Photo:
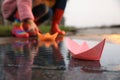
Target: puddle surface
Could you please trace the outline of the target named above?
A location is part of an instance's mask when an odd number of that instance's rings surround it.
[[[75,59],[71,58],[69,52],[66,47],[65,42],[65,38],[64,41],[58,40],[55,42],[39,42],[33,39],[30,40],[16,40],[10,43],[2,44],[0,46],[0,80],[36,80],[40,79],[41,80],[95,80],[118,80],[120,79],[119,74],[120,76],[120,45],[116,44],[114,44],[106,43],[104,48],[102,56],[100,61],[87,61]],[[97,41],[87,41],[90,46],[91,47],[92,47],[98,43]],[[84,41],[83,40],[75,39],[74,40],[80,44]]]

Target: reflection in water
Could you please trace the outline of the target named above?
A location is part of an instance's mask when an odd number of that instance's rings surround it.
[[[48,44],[50,45],[48,46],[45,45],[39,46],[38,41],[34,40],[28,40],[24,41],[20,40],[13,43],[0,46],[0,55],[4,55],[1,57],[3,57],[2,62],[0,64],[4,67],[0,66],[0,70],[2,68],[4,69],[0,71],[0,72],[4,78],[4,80],[35,80],[39,79],[44,80],[42,79],[47,80],[51,79],[54,80],[64,80],[64,77],[60,77],[64,74],[65,66],[65,65],[61,50],[59,49],[60,47],[60,45],[65,45],[59,39],[59,41],[57,40],[55,44],[55,45]],[[57,43],[57,47],[56,45]]]
[[[68,80],[107,80],[106,77],[106,75],[104,75],[102,70],[100,70],[101,66],[99,61],[88,61],[80,60],[72,58],[71,58],[69,63],[68,70],[67,69],[65,76],[66,74],[65,79]]]
[[[42,46],[39,44],[40,48],[39,46],[37,57],[36,55],[34,61],[35,59],[34,64],[35,66],[36,64],[39,68],[52,69],[60,69],[58,68],[64,69],[65,68],[65,64],[63,58],[62,53],[59,48],[62,43],[62,42],[55,43],[58,41],[43,41],[41,42]]]
[[[96,72],[94,73],[98,73],[102,72],[101,67],[101,65],[99,61],[92,61],[80,60],[72,58],[70,61],[69,68],[70,70],[74,69],[73,70],[77,68],[79,71],[89,72],[93,73]]]
[[[11,49],[7,48],[9,49],[6,49],[5,54],[4,52],[3,64],[4,67],[3,67],[5,75],[6,80],[31,80],[32,75],[32,71],[31,67],[33,63],[34,59],[34,55],[38,52],[35,53],[35,44],[31,41],[30,43],[27,39],[26,41],[17,41],[9,45],[10,48],[11,46]]]

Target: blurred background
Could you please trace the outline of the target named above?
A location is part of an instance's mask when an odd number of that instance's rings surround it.
[[[78,28],[91,27],[99,27],[104,26],[108,27],[106,26],[120,25],[120,0],[68,0],[64,16],[64,19],[62,20],[62,24],[65,24],[65,26],[73,26]],[[5,22],[5,21],[2,16],[1,11],[0,12],[0,24],[4,24]],[[3,0],[0,0],[0,7],[1,5]]]
[[[74,26],[79,28],[82,27],[96,27],[107,26],[116,25],[120,25],[120,0],[69,0],[67,4],[65,15],[66,22],[64,23],[68,26]]]
[[[77,36],[86,35],[84,36],[89,35],[86,37],[90,37],[96,35],[100,37],[102,34],[102,36],[105,35],[111,39],[113,39],[113,35],[115,39],[116,40],[120,43],[119,39],[120,41],[120,0],[68,0],[66,8],[63,19],[62,18],[61,25],[63,30],[68,31],[68,35],[72,36],[73,35],[79,35]],[[4,26],[5,25],[9,26],[12,24],[5,20],[4,20],[2,16],[1,11],[0,12],[0,25]],[[47,21],[43,24],[43,26],[42,28],[41,26],[39,27],[44,29],[41,31],[47,32],[49,31],[45,28],[49,28],[44,26],[49,26],[50,28],[51,19]],[[0,36],[4,36],[6,28],[3,31],[3,27],[0,26],[0,30],[3,32],[0,32]],[[10,26],[7,31],[9,34],[10,32],[9,30],[12,28]],[[0,0],[0,5],[1,5],[3,0]],[[46,30],[48,31],[45,31]]]

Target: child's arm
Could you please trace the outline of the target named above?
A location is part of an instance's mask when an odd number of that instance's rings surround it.
[[[34,17],[32,11],[32,0],[16,0],[17,2],[17,7],[20,18],[21,22],[22,21],[26,19],[30,19],[34,20]]]
[[[23,24],[27,24],[25,27],[27,26],[27,30],[30,34],[32,36],[36,35],[38,31],[39,31],[37,26],[34,21],[34,17],[32,11],[32,0],[17,0],[17,6],[20,19],[23,23]],[[23,25],[23,27],[24,27],[24,26]]]

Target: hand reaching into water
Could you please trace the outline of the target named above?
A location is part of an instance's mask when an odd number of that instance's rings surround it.
[[[36,36],[39,31],[38,27],[33,20],[26,20],[28,21],[24,21],[23,24],[24,29],[28,32],[30,36]]]

